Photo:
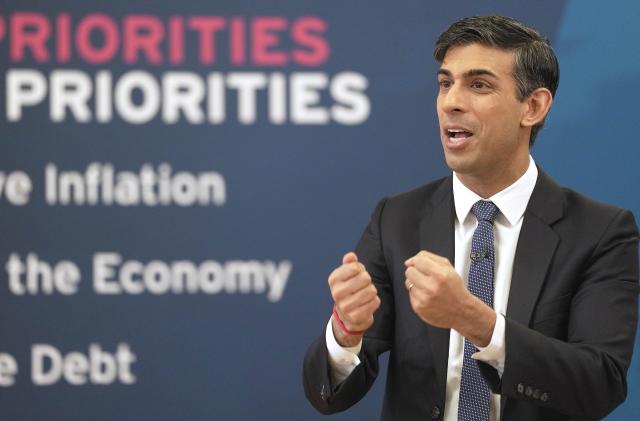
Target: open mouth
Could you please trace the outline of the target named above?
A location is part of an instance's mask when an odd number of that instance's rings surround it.
[[[461,142],[468,139],[474,135],[470,132],[463,129],[447,129],[446,132],[448,136],[450,141],[454,143],[459,142]]]

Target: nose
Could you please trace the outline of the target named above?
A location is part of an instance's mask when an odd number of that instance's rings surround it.
[[[450,86],[447,90],[439,92],[438,99],[438,106],[446,113],[461,113],[467,111],[466,97],[464,93],[463,88],[459,82]]]

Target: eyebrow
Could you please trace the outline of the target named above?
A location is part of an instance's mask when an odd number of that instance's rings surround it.
[[[476,69],[470,69],[463,75],[467,77],[480,76],[489,76],[498,79],[498,75],[487,69],[480,68]],[[448,77],[452,77],[451,71],[444,69],[439,69],[437,73],[439,75],[443,75]]]

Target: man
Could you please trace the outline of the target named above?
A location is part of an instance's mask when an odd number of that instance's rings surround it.
[[[626,398],[626,372],[630,363],[636,329],[638,298],[638,230],[630,212],[597,202],[559,186],[535,165],[528,152],[549,110],[558,84],[559,69],[555,55],[541,34],[517,21],[506,17],[472,17],[456,22],[439,37],[433,54],[439,63],[437,109],[445,158],[454,175],[380,202],[357,246],[327,278],[335,306],[325,333],[310,346],[304,361],[304,385],[307,398],[322,414],[345,410],[362,398],[377,376],[379,354],[390,351],[387,381],[382,420],[590,420],[604,417]]]

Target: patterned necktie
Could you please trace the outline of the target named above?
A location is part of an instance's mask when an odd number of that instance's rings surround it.
[[[478,225],[472,237],[471,262],[468,279],[468,288],[471,293],[482,300],[486,304],[493,308],[493,288],[495,256],[494,251],[494,244],[493,223],[500,210],[491,202],[480,200],[473,205],[472,210],[478,221]],[[458,421],[489,421],[489,413],[490,391],[482,377],[477,362],[470,357],[479,350],[472,343],[465,339],[464,346],[464,353],[458,410]]]

